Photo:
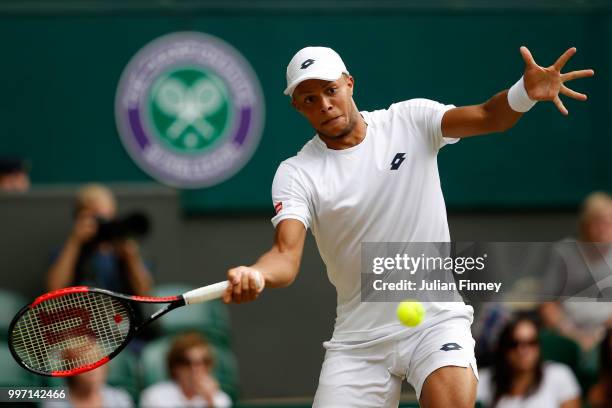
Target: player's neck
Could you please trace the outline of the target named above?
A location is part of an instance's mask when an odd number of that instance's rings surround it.
[[[319,133],[319,136],[329,149],[336,150],[343,150],[360,144],[365,138],[367,130],[367,124],[364,119],[357,110],[355,113],[355,126],[346,134],[340,137],[328,137]]]

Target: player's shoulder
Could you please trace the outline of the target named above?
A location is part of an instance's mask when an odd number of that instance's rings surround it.
[[[297,153],[297,154],[281,162],[278,169],[284,168],[287,171],[293,171],[306,170],[321,160],[323,156],[322,141],[318,140],[318,136],[315,136],[305,144]]]
[[[420,113],[442,109],[445,105],[434,100],[422,98],[415,98],[413,99],[405,100],[392,103],[388,108],[371,111],[362,112],[367,121],[372,124],[377,124],[378,122],[382,122],[386,123],[395,119],[412,118]]]
[[[429,99],[423,98],[415,98],[394,103],[389,107],[389,110],[411,110],[434,109],[439,109],[445,106],[445,105],[437,101]]]

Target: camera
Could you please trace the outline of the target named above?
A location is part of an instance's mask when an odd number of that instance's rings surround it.
[[[117,219],[111,220],[97,219],[98,223],[98,230],[96,236],[90,241],[95,244],[103,242],[108,242],[132,238],[142,238],[148,235],[150,228],[150,221],[148,216],[141,212],[135,212]]]

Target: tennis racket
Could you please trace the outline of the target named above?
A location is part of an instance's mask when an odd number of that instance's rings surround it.
[[[106,363],[116,356],[143,327],[169,312],[184,305],[199,303],[220,298],[230,282],[224,281],[192,290],[177,296],[161,297],[132,296],[117,293],[107,290],[83,286],[64,288],[39,296],[31,304],[24,306],[14,318],[9,328],[9,348],[13,356],[20,365],[31,372],[44,376],[63,377],[79,374],[96,368]],[[168,303],[165,307],[158,310],[149,317],[139,321],[133,307],[139,303]]]

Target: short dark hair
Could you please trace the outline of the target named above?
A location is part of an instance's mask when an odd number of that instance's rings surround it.
[[[29,165],[27,161],[18,157],[0,157],[0,176],[17,173],[23,173],[29,171]]]
[[[171,345],[167,355],[167,364],[168,372],[171,378],[174,378],[174,369],[181,364],[185,357],[184,356],[187,350],[196,347],[203,347],[208,351],[211,359],[213,358],[211,347],[207,340],[198,332],[187,332],[176,337]],[[211,368],[214,364],[214,360],[212,360]]]

